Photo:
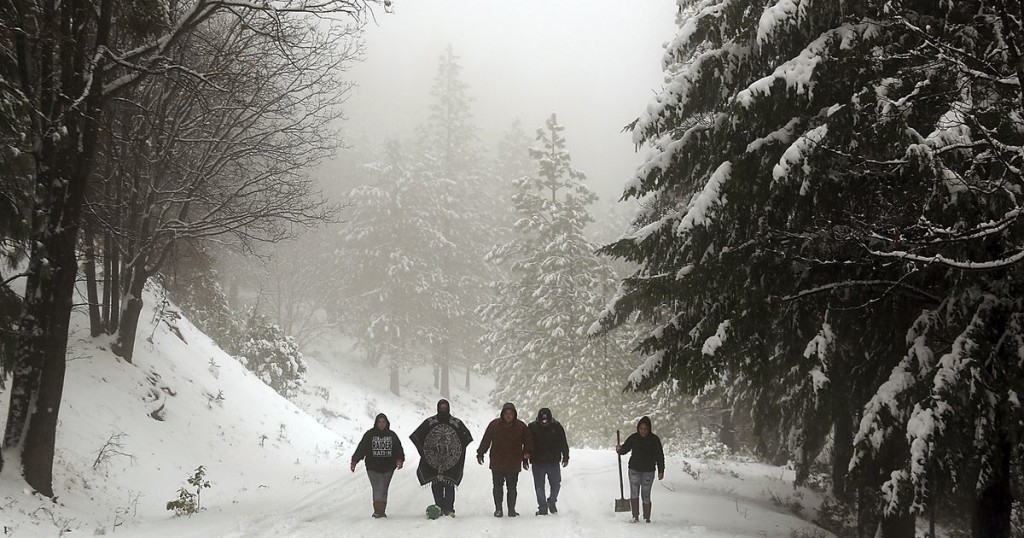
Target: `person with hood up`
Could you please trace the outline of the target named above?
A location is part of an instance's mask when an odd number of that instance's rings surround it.
[[[385,414],[381,413],[376,416],[374,427],[365,432],[351,459],[350,470],[354,472],[358,462],[364,458],[366,459],[366,470],[370,483],[372,492],[373,512],[372,517],[377,518],[387,517],[385,513],[388,495],[388,489],[395,470],[403,468],[404,460],[404,451],[400,440],[396,433],[390,429],[390,422]]]
[[[620,445],[616,444],[616,452],[621,455],[632,452],[628,465],[629,473],[631,510],[634,523],[639,521],[639,496],[643,496],[643,515],[646,522],[650,523],[651,509],[651,491],[655,475],[656,468],[659,481],[664,478],[665,461],[662,444],[659,437],[652,432],[650,417],[642,416],[637,425],[637,432],[632,434]]]
[[[561,475],[559,464],[563,467],[567,466],[569,461],[569,449],[564,428],[559,421],[553,419],[552,414],[549,408],[541,408],[535,420],[528,425],[533,441],[533,449],[530,459],[539,509],[535,515],[545,515],[557,513],[557,500],[560,489]],[[550,496],[545,496],[545,476],[550,486]]]
[[[442,398],[437,404],[437,414],[424,420],[410,437],[421,457],[417,470],[417,477],[421,485],[431,484],[434,502],[441,510],[442,515],[454,517],[455,489],[461,482],[464,470],[466,449],[473,439],[468,429],[462,421],[450,414],[450,403]]]
[[[477,462],[482,465],[484,460],[484,454],[490,449],[490,468],[492,473],[493,493],[495,508],[494,517],[503,517],[502,509],[503,487],[507,486],[508,517],[515,517],[519,515],[515,508],[517,496],[517,485],[520,468],[528,470],[530,454],[533,448],[530,430],[524,422],[518,419],[516,407],[511,403],[505,403],[498,418],[491,421],[486,429],[477,451]]]

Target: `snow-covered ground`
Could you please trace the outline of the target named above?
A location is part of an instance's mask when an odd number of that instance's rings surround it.
[[[310,358],[306,385],[293,402],[280,397],[183,319],[176,321],[181,339],[163,321],[154,329],[154,297],[148,294],[134,364],[127,364],[109,353],[109,340],[88,338],[79,313],[75,315],[55,469],[56,503],[31,495],[9,465],[0,476],[0,523],[5,537],[111,534],[145,537],[350,536],[500,536],[516,534],[559,536],[831,536],[793,513],[810,519],[819,500],[812,491],[792,489],[792,472],[754,463],[704,461],[670,456],[665,480],[654,485],[652,523],[631,525],[627,514],[612,511],[619,494],[616,459],[613,450],[573,449],[570,465],[564,471],[558,514],[537,518],[531,474],[520,474],[519,518],[492,518],[490,472],[469,458],[465,478],[456,495],[457,518],[425,519],[424,510],[432,502],[429,488],[420,487],[414,475],[418,457],[407,436],[434,408],[438,398],[429,368],[415,370],[404,377],[401,398],[389,394],[385,374],[366,367],[346,343],[336,343],[316,352],[322,359]],[[356,443],[377,412],[387,413],[407,449],[407,468],[397,471],[391,486],[387,520],[372,519],[369,487],[362,464],[351,474],[347,463]],[[499,410],[486,400],[492,381],[474,375],[471,390],[462,389],[464,371],[453,372],[452,413],[464,420],[476,438]],[[191,517],[175,517],[166,507],[200,464],[212,486],[202,491],[202,511]],[[698,476],[682,472],[685,461]],[[6,391],[0,393],[0,403],[6,411]],[[537,410],[519,410],[525,420]]]

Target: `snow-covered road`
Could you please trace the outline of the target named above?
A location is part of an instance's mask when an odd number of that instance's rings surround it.
[[[564,470],[558,515],[537,516],[532,474],[525,472],[520,475],[518,518],[494,518],[489,470],[473,462],[467,463],[466,476],[456,495],[457,518],[427,519],[423,513],[432,500],[429,487],[420,487],[415,478],[416,455],[412,454],[407,468],[397,471],[391,487],[387,519],[371,519],[370,492],[362,464],[353,475],[346,468],[324,469],[319,478],[307,477],[286,488],[263,488],[239,499],[236,504],[218,506],[193,517],[160,522],[131,529],[132,536],[161,537],[183,536],[256,537],[390,536],[447,537],[508,536],[517,535],[558,537],[639,536],[725,537],[730,536],[791,537],[796,530],[800,536],[831,536],[765,500],[764,490],[770,488],[781,499],[792,493],[792,487],[776,475],[778,468],[746,463],[703,463],[690,459],[699,478],[680,472],[681,460],[670,459],[666,479],[654,485],[652,523],[630,524],[628,513],[614,513],[614,499],[619,498],[616,459],[612,451],[576,450],[569,466]]]

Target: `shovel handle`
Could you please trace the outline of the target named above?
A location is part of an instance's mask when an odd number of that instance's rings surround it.
[[[624,490],[622,474],[621,455],[616,448],[616,450],[618,459],[618,463],[620,487],[620,498],[624,498]],[[617,439],[617,446],[621,445],[621,433],[618,429],[616,433]]]

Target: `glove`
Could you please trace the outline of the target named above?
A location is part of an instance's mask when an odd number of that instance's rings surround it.
[[[396,468],[398,469],[402,469],[404,464],[404,460],[397,460],[396,463]]]
[[[659,480],[663,480],[664,476],[664,471],[662,471],[658,473],[658,478]]]
[[[478,454],[477,456],[477,460],[478,464],[482,465],[484,462],[484,457],[482,454]]]
[[[527,460],[523,460],[522,465],[522,466],[524,470],[528,470],[529,468],[529,461]]]
[[[568,458],[562,460],[561,464],[563,468],[566,467],[567,467],[569,461]]]
[[[353,461],[352,461],[350,463],[350,471],[353,472],[354,472],[356,468],[357,462]]]

